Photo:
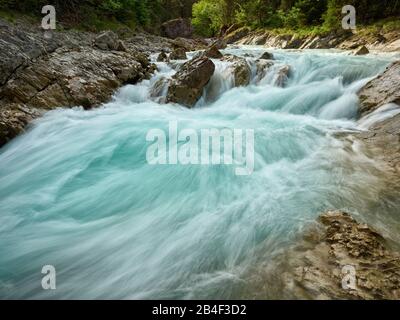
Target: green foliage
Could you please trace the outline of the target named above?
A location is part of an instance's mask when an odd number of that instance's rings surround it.
[[[39,16],[43,5],[51,4],[56,6],[58,20],[73,26],[83,26],[90,29],[116,28],[122,24],[128,26],[156,30],[162,22],[179,17],[191,18],[197,33],[204,36],[216,35],[222,27],[237,24],[255,29],[263,28],[301,31],[308,30],[315,32],[325,32],[341,28],[342,15],[341,10],[344,5],[354,5],[357,11],[357,25],[370,25],[380,20],[388,18],[397,21],[400,15],[400,0],[257,0],[0,0],[0,10],[3,15],[11,19],[13,12]],[[391,27],[396,26],[394,21]]]
[[[193,10],[193,20],[200,34],[207,35],[214,34],[222,25],[236,23],[240,25],[248,26],[253,29],[262,28],[270,28],[268,29],[281,28],[284,30],[297,30],[302,32],[305,30],[315,33],[324,33],[341,28],[342,14],[342,7],[345,5],[354,5],[357,11],[357,24],[370,24],[382,19],[389,17],[400,17],[400,0],[383,0],[379,1],[373,0],[213,0],[200,0],[195,6]],[[232,10],[222,9],[228,7]],[[215,6],[211,5],[213,3],[217,4]]]
[[[284,16],[284,26],[289,28],[296,29],[297,29],[305,25],[307,20],[306,16],[301,10],[301,9],[295,6],[290,9]]]
[[[41,8],[45,5],[50,4],[56,6],[57,16],[58,20],[70,25],[77,27],[81,27],[98,30],[105,28],[112,28],[124,25],[132,27],[136,26],[150,29],[154,29],[162,23],[167,20],[179,17],[190,17],[192,5],[196,0],[0,0],[0,10],[4,12],[13,12],[21,14],[33,14],[37,16],[41,15]]]
[[[215,35],[219,30],[223,24],[223,9],[221,1],[215,0],[201,0],[193,5],[193,16],[192,23],[197,34],[208,37]]]

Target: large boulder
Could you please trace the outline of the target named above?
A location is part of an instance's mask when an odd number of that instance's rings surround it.
[[[208,84],[215,70],[215,65],[208,57],[200,57],[186,62],[173,77],[168,89],[167,102],[178,103],[190,108],[193,107],[202,95],[204,87]]]
[[[385,72],[369,82],[359,91],[360,105],[360,112],[363,116],[368,114],[372,112],[378,108],[384,105],[391,103],[395,103],[400,105],[400,61],[397,61],[387,68]]]
[[[225,61],[230,63],[231,64],[229,68],[228,67],[228,72],[230,72],[233,74],[234,78],[235,85],[236,87],[245,86],[249,85],[251,78],[251,70],[245,58],[239,57],[232,55],[225,55],[221,60],[221,61]]]
[[[161,28],[161,32],[163,36],[173,39],[180,37],[186,38],[190,38],[192,36],[193,32],[193,28],[190,20],[188,19],[179,18],[177,19],[171,20],[166,22],[162,24]]]

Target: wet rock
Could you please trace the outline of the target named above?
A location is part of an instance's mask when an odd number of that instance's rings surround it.
[[[159,103],[165,103],[166,101],[166,95],[168,91],[168,87],[171,81],[171,80],[164,77],[162,77],[155,82],[150,90],[150,97],[155,101]]]
[[[157,60],[157,62],[168,62],[169,60],[168,55],[163,51],[158,55]]]
[[[178,18],[180,19],[176,19],[168,21],[162,24],[161,28],[161,32],[163,36],[173,39],[180,37],[186,38],[190,38],[192,36],[193,32],[193,28],[191,24],[191,21],[188,19]]]
[[[258,59],[273,60],[274,58],[274,57],[272,53],[266,52],[264,53],[263,53],[261,57]]]
[[[220,60],[225,61],[232,63],[228,71],[233,73],[234,77],[235,85],[236,87],[245,86],[249,85],[251,78],[251,70],[245,58],[239,57],[232,55],[226,55]]]
[[[40,111],[32,110],[21,104],[9,103],[4,105],[0,103],[0,147],[2,146],[18,135],[22,133],[29,122],[41,114]]]
[[[355,51],[354,55],[365,55],[369,54],[369,50],[364,46],[361,47]]]
[[[297,298],[318,299],[400,299],[400,254],[391,249],[383,237],[367,225],[359,223],[347,213],[337,211],[333,211],[322,215],[319,219],[320,228],[310,231],[304,239],[304,242],[300,242],[286,257],[286,262],[289,266],[290,271],[284,273],[282,277],[288,291]],[[346,276],[350,274],[354,275],[354,283],[350,282]]]
[[[281,67],[280,67],[278,71],[277,72],[274,83],[274,85],[279,87],[283,87],[285,86],[289,76],[290,71],[290,67],[289,65],[285,65]]]
[[[186,60],[187,58],[187,56],[185,50],[182,48],[177,48],[170,54],[169,59],[172,60]]]
[[[360,90],[358,94],[360,99],[360,112],[362,116],[364,116],[372,112],[378,108],[386,104],[393,103],[400,105],[400,61],[397,61],[387,68],[385,72],[369,82]]]
[[[181,104],[189,108],[193,107],[201,96],[204,88],[210,80],[215,70],[215,65],[211,60],[205,57],[200,57],[186,62],[173,77],[168,90],[167,101]]]
[[[257,69],[256,74],[257,82],[264,78],[271,67],[272,66],[274,65],[274,61],[273,60],[269,60],[261,59],[256,61],[256,65]]]

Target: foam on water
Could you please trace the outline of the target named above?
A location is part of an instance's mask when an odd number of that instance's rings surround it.
[[[51,111],[33,124],[27,133],[17,138],[0,151],[0,298],[242,298],[242,289],[251,287],[248,272],[294,242],[301,232],[324,210],[344,208],[354,213],[368,213],[379,201],[382,187],[380,166],[353,147],[349,150],[334,134],[340,130],[358,130],[356,121],[358,101],[355,92],[360,85],[383,70],[392,61],[390,57],[352,57],[345,54],[322,51],[290,52],[275,50],[274,54],[278,65],[289,64],[292,69],[287,86],[283,88],[275,87],[268,79],[244,88],[233,88],[232,75],[226,74],[227,64],[216,62],[217,70],[197,107],[190,110],[173,104],[161,105],[149,100],[149,88],[162,76],[171,77],[175,71],[163,63],[158,63],[160,71],[154,78],[137,85],[123,87],[111,102],[99,109],[88,111],[78,108]],[[146,163],[146,134],[151,128],[167,129],[169,121],[177,120],[179,129],[238,128],[255,130],[255,172],[249,176],[236,176],[231,166],[170,165],[151,166]],[[41,268],[45,265],[54,265],[57,271],[57,291],[41,290]],[[226,49],[237,56],[248,52],[256,57],[262,53],[261,48]]]

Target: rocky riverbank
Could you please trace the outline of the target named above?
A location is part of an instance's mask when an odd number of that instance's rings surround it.
[[[233,75],[234,87],[248,86],[252,72],[245,58],[232,55],[223,55],[219,50],[227,46],[224,42],[240,44],[253,44],[290,49],[337,48],[353,50],[359,49],[395,51],[400,49],[400,36],[389,34],[383,38],[365,39],[350,33],[326,37],[290,37],[239,29],[228,34],[223,41],[219,41],[208,47],[208,41],[177,38],[173,40],[142,33],[125,35],[108,32],[98,34],[69,31],[52,33],[51,38],[45,37],[41,29],[20,25],[12,25],[0,20],[0,147],[22,132],[31,120],[54,108],[81,106],[86,109],[94,108],[109,100],[114,92],[123,84],[134,84],[151,77],[157,67],[150,62],[149,53],[159,53],[158,61],[167,61],[178,70],[172,79],[160,79],[152,89],[151,98],[159,101],[177,103],[192,108],[201,97],[215,70],[214,58],[230,64],[227,70]],[[382,237],[368,226],[360,224],[347,214],[334,211],[321,216],[319,228],[308,233],[305,242],[288,253],[288,271],[283,276],[284,285],[297,297],[307,297],[317,299],[400,299],[400,260],[398,255]],[[400,102],[400,62],[395,62],[382,74],[365,85],[359,92],[360,104],[360,123],[366,123],[383,108],[390,107],[393,112],[390,117],[366,126],[364,131],[348,134],[344,137],[351,142],[361,142],[366,151],[371,153],[371,157],[387,163],[394,177],[400,177],[400,115],[398,111]],[[355,266],[357,273],[357,288],[343,292],[341,285],[341,269],[347,265]],[[262,78],[275,63],[273,55],[267,52],[256,60],[256,80]],[[277,70],[274,84],[283,88],[290,75],[290,65],[284,65]],[[207,49],[185,63],[176,60],[185,59],[187,51]]]
[[[369,51],[390,52],[400,51],[400,34],[397,32],[385,32],[374,34],[368,34],[366,35],[355,32],[347,31],[343,31],[322,36],[318,35],[276,34],[270,31],[265,30],[251,31],[248,27],[243,27],[238,29],[228,30],[224,37],[225,41],[230,44],[247,45],[261,45],[266,47],[288,49],[331,49],[333,48],[345,50],[355,50],[365,54]]]
[[[173,40],[141,33],[137,34],[129,33],[123,37],[111,32],[107,32],[100,34],[73,31],[55,32],[45,35],[39,27],[21,23],[11,24],[0,19],[0,147],[22,132],[30,121],[44,112],[55,108],[81,106],[88,109],[98,106],[109,100],[116,89],[125,84],[134,84],[150,77],[156,69],[155,65],[150,62],[149,54],[163,50],[170,51],[179,48],[188,51],[205,47],[205,42],[178,38]]]
[[[400,299],[400,253],[397,245],[395,249],[384,237],[367,225],[358,222],[348,214],[340,211],[333,211],[319,216],[319,227],[313,229],[306,233],[303,242],[287,253],[285,266],[289,271],[283,274],[284,289],[296,298],[325,299]],[[346,137],[352,142],[360,142],[365,153],[387,165],[387,174],[393,185],[387,187],[396,194],[400,175],[400,113],[396,111],[400,106],[400,60],[387,67],[385,72],[369,82],[359,91],[360,105],[360,124],[366,124],[366,130]],[[368,127],[369,120],[378,115],[381,109],[389,109],[395,112]],[[343,288],[343,282],[346,278],[349,265],[353,269],[355,278],[353,287]]]

